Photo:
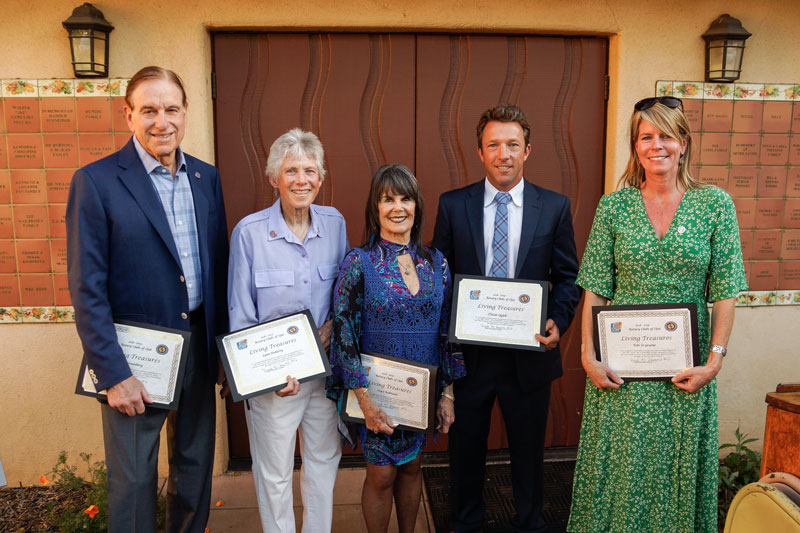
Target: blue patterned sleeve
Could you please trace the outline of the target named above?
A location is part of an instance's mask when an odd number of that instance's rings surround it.
[[[452,281],[447,260],[440,252],[435,252],[434,257],[436,261],[441,261],[443,281],[443,298],[439,328],[441,351],[438,375],[438,385],[440,389],[448,385],[457,379],[467,375],[460,344],[448,342],[452,295]]]
[[[344,390],[367,387],[367,375],[361,364],[360,355],[361,323],[361,312],[364,295],[364,281],[362,261],[358,250],[350,250],[344,260],[333,293],[333,334],[330,353],[330,359],[332,374],[327,381],[327,395],[336,402]]]

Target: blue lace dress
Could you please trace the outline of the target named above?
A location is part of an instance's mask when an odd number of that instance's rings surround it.
[[[461,354],[452,350],[447,338],[452,287],[447,261],[439,251],[425,248],[434,260],[429,262],[412,248],[380,239],[368,249],[354,249],[345,257],[334,291],[334,311],[333,336],[330,355],[333,374],[328,379],[328,396],[338,403],[348,389],[367,387],[367,374],[361,365],[360,354],[362,350],[398,357],[439,367],[437,381],[439,390],[466,373]],[[374,434],[358,424],[356,428],[366,461],[378,465],[399,465],[414,460],[427,441],[424,433],[395,430],[392,435]],[[398,267],[397,256],[410,253],[421,285],[414,296],[408,291]]]

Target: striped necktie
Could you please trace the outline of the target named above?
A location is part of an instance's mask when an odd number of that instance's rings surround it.
[[[492,246],[493,258],[489,276],[494,277],[504,278],[508,277],[508,210],[507,205],[511,200],[511,195],[506,192],[498,192],[495,197],[497,205]]]

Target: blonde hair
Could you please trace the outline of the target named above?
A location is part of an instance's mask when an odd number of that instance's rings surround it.
[[[629,130],[630,152],[630,158],[624,172],[617,183],[617,188],[631,187],[640,188],[645,180],[644,170],[636,152],[636,143],[641,123],[644,119],[670,138],[686,141],[686,148],[680,160],[677,179],[679,184],[685,189],[701,188],[703,184],[694,179],[691,175],[690,166],[692,160],[693,150],[692,137],[688,121],[681,107],[671,108],[658,102],[648,108],[634,113],[631,118]]]

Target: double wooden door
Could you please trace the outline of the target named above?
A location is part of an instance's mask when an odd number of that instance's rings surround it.
[[[400,162],[413,169],[423,191],[426,221],[422,242],[430,243],[440,193],[483,179],[485,173],[476,152],[475,124],[483,110],[506,101],[524,108],[532,127],[532,153],[525,166],[525,178],[571,198],[579,258],[583,251],[603,185],[607,40],[598,38],[475,35],[352,34],[339,33],[213,33],[216,156],[223,184],[229,229],[248,214],[272,204],[276,196],[264,173],[270,144],[289,128],[298,127],[315,132],[324,144],[327,175],[315,203],[335,206],[346,218],[350,243],[355,246],[362,242],[365,203],[372,175],[382,164]],[[580,366],[579,319],[561,340],[565,375],[553,385],[547,441],[548,447],[577,444],[583,397],[584,374]],[[250,456],[242,405],[228,404],[231,457]],[[501,416],[495,408],[489,445],[492,449],[508,447]],[[446,450],[446,439],[439,439],[432,450]]]

